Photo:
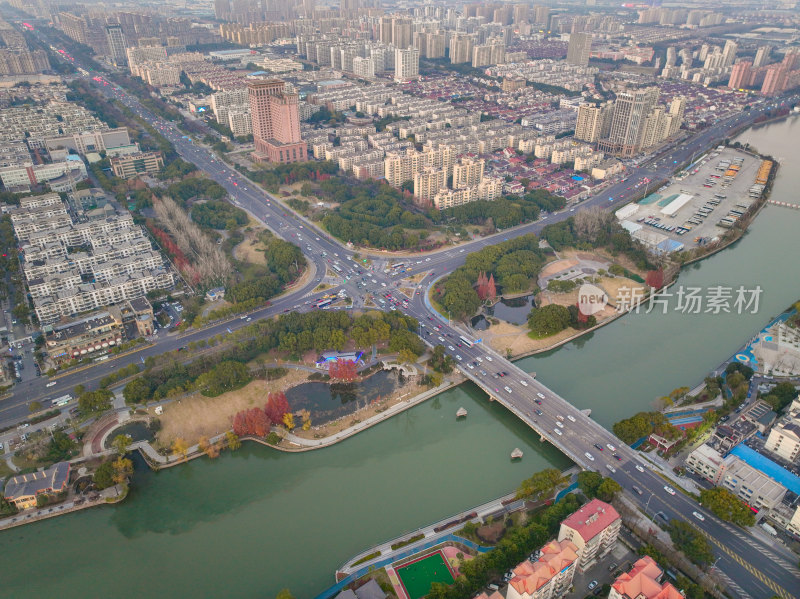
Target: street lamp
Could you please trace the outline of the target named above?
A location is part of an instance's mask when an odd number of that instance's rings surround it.
[[[647,512],[650,500],[652,499],[655,493],[653,492],[651,492],[651,494],[647,501],[645,505],[645,514],[649,519],[649,516],[647,516]],[[654,521],[655,514],[654,513],[653,520]]]

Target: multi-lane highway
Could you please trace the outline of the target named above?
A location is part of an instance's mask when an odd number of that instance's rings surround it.
[[[781,548],[770,548],[752,536],[717,520],[680,491],[674,491],[663,477],[652,470],[637,453],[544,384],[483,345],[459,339],[464,334],[426,305],[424,292],[413,296],[402,309],[419,320],[424,341],[445,346],[463,373],[582,467],[592,469],[614,478],[652,515],[660,511],[666,519],[679,518],[690,521],[712,540],[719,558],[717,565],[741,597],[796,596],[800,585],[800,573]],[[263,222],[278,235],[298,245],[317,272],[306,284],[267,307],[250,313],[250,318],[265,318],[288,310],[305,310],[313,289],[325,274],[329,261],[338,261],[349,270],[359,270],[351,261],[353,252],[322,233],[182,133],[174,125],[148,112],[133,96],[102,82],[94,82],[107,97],[117,99],[158,129],[173,144],[182,158],[193,163],[228,190],[232,202]],[[675,148],[665,149],[627,177],[576,208],[549,215],[538,222],[527,224],[453,248],[402,258],[411,268],[401,276],[449,272],[461,265],[467,254],[506,238],[540,232],[545,225],[568,218],[574,210],[596,205],[608,208],[624,204],[642,190],[635,184],[645,178],[655,181],[667,178],[676,166],[684,163],[751,121],[774,103],[765,104],[720,122]],[[0,421],[7,423],[21,420],[27,413],[26,404],[35,398],[62,393],[80,382],[89,388],[116,367],[179,348],[194,340],[204,339],[247,324],[246,320],[237,319],[184,335],[163,335],[153,346],[59,377],[55,389],[45,389],[43,378],[23,383],[0,408]],[[370,290],[376,294],[397,288],[399,275],[385,274],[380,267],[369,273]],[[353,280],[341,282],[353,298],[363,294]],[[387,255],[372,253],[378,265]]]

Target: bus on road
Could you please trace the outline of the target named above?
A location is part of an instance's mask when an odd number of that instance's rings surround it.
[[[468,347],[472,347],[473,343],[463,336],[459,336],[460,340]]]
[[[57,406],[63,406],[68,404],[73,398],[69,393],[64,395],[56,398],[51,401],[52,405]]]

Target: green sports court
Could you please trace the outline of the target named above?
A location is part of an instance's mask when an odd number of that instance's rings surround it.
[[[394,568],[409,599],[419,599],[427,595],[433,582],[439,582],[451,585],[454,581],[454,576],[445,557],[441,551],[437,551],[414,560],[404,565]]]

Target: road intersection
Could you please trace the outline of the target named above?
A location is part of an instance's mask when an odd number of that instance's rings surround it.
[[[615,478],[649,513],[687,520],[711,540],[719,557],[716,567],[740,589],[743,596],[759,598],[775,594],[785,599],[799,595],[800,573],[787,555],[782,557],[758,539],[718,520],[683,492],[669,491],[665,473],[656,473],[639,454],[528,373],[473,339],[431,308],[426,301],[427,286],[435,277],[428,276],[421,292],[410,297],[405,313],[418,319],[422,338],[431,346],[441,343],[455,359],[459,370],[526,423],[545,441],[552,443],[580,466]],[[378,265],[388,261],[385,253],[358,251],[376,261],[371,271],[353,261],[354,252],[314,227],[179,130],[173,124],[153,114],[123,90],[109,85],[99,85],[100,91],[110,98],[121,102],[151,124],[173,144],[180,157],[191,162],[226,189],[234,204],[246,210],[279,236],[298,245],[317,273],[308,282],[264,307],[249,313],[247,319],[236,318],[179,334],[166,334],[140,350],[55,377],[58,386],[46,390],[44,377],[20,383],[11,397],[0,403],[0,423],[10,425],[28,417],[27,404],[35,399],[46,401],[80,384],[90,389],[118,367],[185,347],[189,343],[242,328],[252,319],[268,318],[284,312],[309,310],[322,295],[344,289],[351,298],[362,298],[365,292],[356,282],[364,276],[375,298],[390,291],[394,295],[404,276],[450,272],[462,264],[468,254],[500,241],[528,233],[540,233],[545,225],[568,219],[574,209],[563,210],[534,223],[525,224],[457,247],[402,258],[408,266],[404,274],[385,273]],[[723,120],[676,148],[668,148],[636,170],[635,178],[657,181],[667,179],[677,165],[682,165],[745,125],[773,103],[764,103],[760,108]],[[629,202],[640,190],[622,181],[610,185],[603,193],[580,204],[579,210],[593,205],[609,209]],[[332,264],[336,264],[351,279],[343,278],[340,284],[323,292],[313,293]],[[705,516],[702,522],[692,515],[696,511]]]

